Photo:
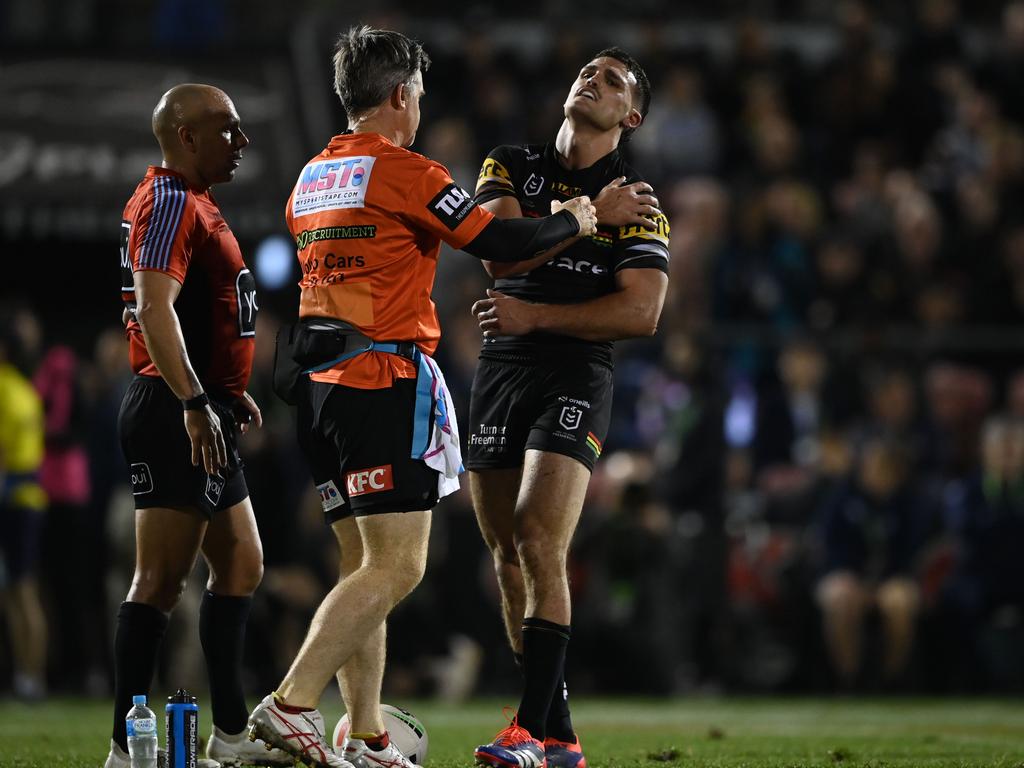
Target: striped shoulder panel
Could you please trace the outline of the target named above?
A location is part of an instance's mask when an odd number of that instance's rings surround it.
[[[153,202],[148,225],[139,253],[138,268],[165,269],[169,266],[170,256],[183,216],[187,195],[187,186],[183,180],[169,176],[159,176],[153,182]]]

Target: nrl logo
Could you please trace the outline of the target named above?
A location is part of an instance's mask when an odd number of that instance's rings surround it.
[[[573,431],[579,427],[582,415],[582,411],[575,406],[564,406],[559,418],[560,425],[567,430]]]
[[[524,193],[528,196],[536,196],[541,190],[544,183],[544,178],[533,173],[532,172],[524,185]]]

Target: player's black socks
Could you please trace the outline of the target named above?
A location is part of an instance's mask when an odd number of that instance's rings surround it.
[[[203,596],[200,609],[199,633],[208,671],[212,717],[213,723],[227,734],[237,734],[246,729],[248,713],[244,698],[241,671],[246,625],[252,601],[252,597],[242,597],[218,595],[206,590]]]
[[[575,741],[575,736],[568,704],[568,691],[565,680],[564,663],[552,699],[546,722],[546,736],[562,741],[571,743]]]
[[[161,642],[168,624],[168,617],[161,610],[146,604],[126,601],[121,604],[118,612],[114,648],[114,670],[115,674],[114,717],[112,739],[127,752],[127,742],[125,718],[132,705],[133,695],[148,694],[156,668]],[[160,710],[150,702],[150,707],[156,711]]]
[[[546,724],[555,689],[559,682],[571,628],[538,618],[526,618],[523,622],[524,692],[517,714],[518,725],[528,730],[533,737],[542,741],[546,734]]]
[[[570,743],[575,742],[575,733],[572,723],[568,703],[568,691],[564,675],[564,661],[563,667],[554,691],[546,723],[546,736]],[[513,656],[518,669],[522,674],[524,667],[523,654],[513,652]]]

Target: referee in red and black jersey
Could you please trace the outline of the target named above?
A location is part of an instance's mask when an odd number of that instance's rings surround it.
[[[246,390],[252,366],[257,306],[254,280],[242,258],[239,246],[210,192],[211,185],[230,182],[248,143],[234,106],[226,94],[208,85],[184,84],[167,91],[154,110],[152,128],[163,152],[163,165],[150,167],[126,206],[121,225],[121,287],[131,364],[136,375],[124,398],[119,418],[119,435],[130,470],[136,513],[136,567],[131,587],[119,610],[115,643],[115,702],[112,741],[105,768],[129,768],[124,720],[135,694],[148,694],[166,624],[201,550],[210,572],[200,611],[200,635],[209,675],[213,728],[203,766],[259,762],[290,765],[289,756],[249,742],[245,732],[248,713],[242,690],[240,664],[251,597],[262,576],[262,549],[236,445],[236,431],[261,426],[261,412]]]

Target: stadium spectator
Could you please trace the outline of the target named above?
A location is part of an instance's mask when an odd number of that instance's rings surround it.
[[[887,685],[903,684],[915,634],[915,624],[919,608],[919,592],[915,577],[916,559],[924,543],[927,527],[923,502],[914,486],[909,457],[898,442],[876,436],[865,441],[852,477],[820,509],[820,544],[823,560],[822,577],[815,591],[823,613],[824,635],[837,680],[842,688],[854,687],[861,671],[865,620],[869,613],[877,612],[883,631],[882,678]]]
[[[3,565],[2,577],[3,609],[10,635],[15,694],[26,701],[39,700],[46,695],[46,665],[48,626],[40,599],[39,580],[40,539],[48,501],[39,479],[44,457],[45,416],[42,403],[23,367],[38,342],[39,326],[36,317],[27,310],[4,307],[0,317],[0,533],[0,553]]]

